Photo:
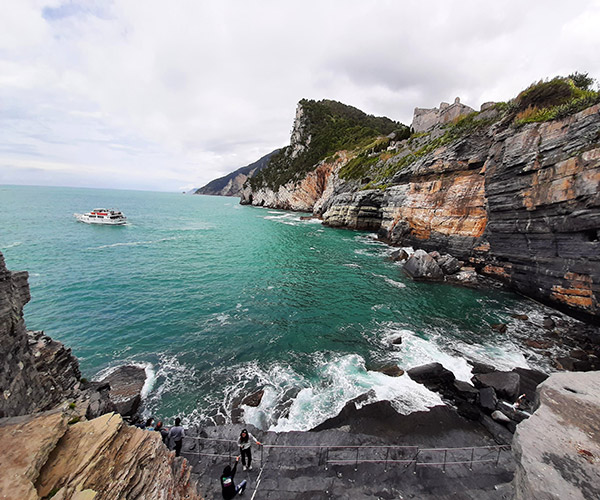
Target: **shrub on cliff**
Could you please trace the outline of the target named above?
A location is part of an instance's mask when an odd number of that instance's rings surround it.
[[[281,150],[271,158],[268,166],[248,181],[253,190],[265,185],[274,190],[291,180],[302,178],[322,160],[341,150],[368,147],[377,137],[394,133],[402,137],[410,133],[408,127],[385,117],[377,117],[367,114],[356,108],[331,100],[316,101],[312,100],[303,100],[299,102],[302,109],[301,122],[295,129],[299,131],[300,137],[293,138],[297,142]],[[386,148],[389,143],[389,139],[385,145],[377,143],[376,147]],[[294,146],[298,147],[296,154],[292,154]]]

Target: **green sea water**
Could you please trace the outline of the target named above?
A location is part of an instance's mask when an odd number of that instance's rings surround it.
[[[10,270],[29,270],[32,299],[24,310],[28,329],[40,329],[71,347],[86,378],[97,378],[123,363],[137,363],[147,368],[146,412],[167,420],[179,414],[187,421],[201,423],[229,420],[233,404],[259,388],[266,390],[259,408],[246,408],[246,421],[273,430],[307,429],[336,414],[348,400],[374,388],[374,399],[390,399],[398,410],[405,413],[440,403],[439,397],[404,376],[391,378],[374,370],[392,362],[404,369],[437,360],[465,381],[471,376],[468,360],[487,362],[503,369],[537,363],[514,337],[513,313],[539,314],[536,305],[517,296],[496,290],[482,292],[440,284],[415,283],[404,276],[400,266],[385,258],[391,249],[368,233],[323,227],[317,220],[300,220],[301,214],[239,205],[238,199],[149,192],[39,187],[0,186],[0,246]],[[100,227],[77,222],[73,215],[101,206],[123,210],[130,223],[121,227]],[[510,327],[504,335],[493,331],[489,325],[506,322]],[[400,334],[404,340],[400,347],[391,347],[390,340]]]

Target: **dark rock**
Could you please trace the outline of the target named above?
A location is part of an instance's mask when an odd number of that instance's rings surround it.
[[[394,345],[401,345],[403,341],[402,336],[396,336],[398,337],[394,337],[391,341],[391,344]]]
[[[485,410],[490,413],[495,411],[498,402],[495,391],[492,387],[487,387],[479,389],[479,405]]]
[[[454,399],[455,395],[455,389],[453,384],[455,380],[454,374],[450,371],[446,369],[439,363],[430,363],[430,364],[419,366],[411,369],[407,371],[409,377],[415,381],[424,385],[429,389],[433,391],[438,392],[447,398]]]
[[[472,379],[474,386],[480,388],[490,387],[494,389],[498,397],[506,399],[510,402],[515,402],[519,394],[520,378],[518,373],[512,372],[496,371],[496,372],[485,374],[477,374]]]
[[[503,425],[493,420],[490,416],[486,415],[482,415],[480,422],[490,433],[493,437],[496,442],[501,445],[507,445],[512,442],[513,434]]]
[[[102,383],[94,382],[90,384],[90,399],[86,413],[86,418],[89,420],[93,419],[110,412],[117,412],[117,409],[110,397],[110,383]]]
[[[437,262],[440,268],[441,268],[445,275],[451,275],[457,273],[462,267],[463,263],[454,257],[448,254],[446,254],[437,259]]]
[[[524,321],[526,321],[529,319],[528,315],[524,314],[511,314],[511,317]]]
[[[243,411],[240,407],[236,407],[232,409],[231,413],[232,423],[236,424],[240,424],[243,423],[243,416],[244,412]]]
[[[487,364],[469,360],[469,363],[472,367],[472,373],[474,374],[478,374],[491,373],[497,371],[492,365]]]
[[[412,278],[416,280],[426,280],[437,281],[443,279],[443,272],[433,258],[423,250],[417,250],[406,262],[404,266],[404,271]]]
[[[538,385],[548,378],[548,375],[537,370],[522,368],[516,368],[511,371],[518,374],[520,378],[520,394],[524,394],[527,400],[532,403],[535,401],[536,395],[536,390]]]
[[[569,356],[573,358],[578,360],[587,361],[589,356],[586,352],[581,349],[575,349],[571,351],[570,350]]]
[[[364,404],[375,399],[376,398],[376,394],[375,390],[371,389],[370,390],[354,398],[347,402],[356,405],[354,406],[359,406]]]
[[[260,390],[244,398],[241,403],[242,404],[252,407],[256,407],[260,405],[262,398],[264,394],[264,390]]]
[[[553,345],[551,341],[536,340],[530,339],[525,340],[525,344],[529,347],[536,349],[544,349],[544,350],[549,348]]]
[[[546,317],[543,321],[543,327],[546,329],[551,330],[555,328],[556,326],[556,324],[554,320],[550,317]]]
[[[403,249],[399,249],[392,251],[389,256],[390,259],[394,261],[403,261],[409,258],[409,256],[407,252]]]
[[[432,251],[427,254],[435,260],[438,261],[438,258],[439,260],[441,256],[439,252],[437,251]]]
[[[398,377],[403,375],[404,374],[404,370],[400,369],[396,364],[390,364],[379,369],[375,371],[377,371],[389,376],[394,377]]]
[[[131,417],[135,415],[140,408],[141,400],[141,392],[146,380],[146,374],[144,368],[137,366],[129,365],[125,365],[118,368],[101,381],[103,383],[109,383],[111,388],[110,393],[110,397],[119,413],[123,416]]]
[[[478,421],[481,416],[481,412],[477,406],[468,402],[464,401],[457,404],[457,411],[460,415],[469,420]]]
[[[480,391],[472,385],[466,382],[459,380],[455,380],[453,383],[454,388],[458,396],[466,401],[471,402],[471,403],[475,402]]]
[[[507,330],[507,325],[505,324],[499,323],[501,324],[492,324],[491,327],[494,331],[496,331],[500,333],[505,333]]]
[[[554,363],[557,369],[562,370],[571,371],[575,371],[575,369],[574,364],[576,360],[575,359],[570,357],[571,356],[560,356],[562,357],[557,357],[554,361]]]

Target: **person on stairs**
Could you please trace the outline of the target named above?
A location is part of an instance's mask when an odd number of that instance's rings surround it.
[[[243,495],[247,485],[247,481],[243,480],[240,484],[236,486],[234,480],[235,475],[238,462],[240,457],[237,455],[233,470],[228,464],[224,469],[220,479],[222,490],[222,495],[225,500],[229,500],[233,499],[237,495]]]
[[[252,463],[251,444],[250,439],[252,439],[256,444],[260,446],[261,444],[252,434],[247,431],[247,429],[243,429],[238,439],[238,445],[240,449],[240,452],[242,459],[243,470],[252,470],[251,461]],[[246,464],[246,459],[247,461],[247,467]]]

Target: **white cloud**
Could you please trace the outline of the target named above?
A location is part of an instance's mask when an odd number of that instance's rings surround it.
[[[464,102],[477,108],[483,101],[508,99],[536,79],[579,70],[600,78],[600,63],[595,50],[600,44],[598,1],[547,2],[413,1],[357,0],[285,2],[277,1],[177,1],[59,2],[17,1],[0,20],[0,126],[4,132],[0,144],[0,165],[7,165],[0,181],[16,183],[66,183],[175,190],[191,183],[198,186],[254,160],[287,142],[296,104],[300,98],[334,98],[368,111],[410,123],[414,106],[430,107],[460,95]],[[71,165],[69,177],[47,169],[39,182],[32,181],[40,168],[29,168],[40,160],[46,165]]]

